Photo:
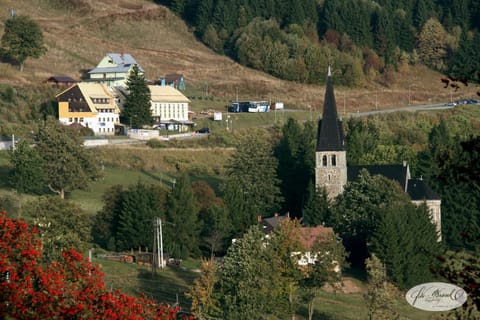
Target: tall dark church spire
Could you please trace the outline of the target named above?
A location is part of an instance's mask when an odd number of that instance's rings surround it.
[[[331,73],[329,65],[326,87],[322,120],[319,121],[317,140],[317,151],[345,151],[344,142],[344,135],[342,122],[338,118]]]

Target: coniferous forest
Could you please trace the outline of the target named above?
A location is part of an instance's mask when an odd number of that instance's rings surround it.
[[[243,65],[257,69],[287,80],[309,83],[322,83],[324,79],[323,73],[327,65],[333,63],[335,68],[341,72],[339,79],[344,85],[353,86],[361,85],[379,75],[386,75],[406,64],[423,63],[434,69],[457,78],[478,81],[480,58],[480,2],[475,0],[446,1],[442,0],[383,0],[379,1],[343,0],[304,0],[300,1],[272,0],[249,1],[245,0],[159,0],[187,22],[202,41],[216,52],[230,56]]]

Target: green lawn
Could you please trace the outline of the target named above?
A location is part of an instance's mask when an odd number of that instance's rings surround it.
[[[124,168],[120,168],[105,166],[104,176],[90,185],[88,190],[77,190],[72,192],[67,195],[68,198],[79,203],[83,209],[93,214],[100,210],[103,205],[102,198],[105,192],[111,186],[119,184],[127,187],[140,181],[147,184],[164,184],[170,186],[171,176],[166,174],[162,174],[135,170],[129,170]]]
[[[155,273],[152,273],[152,268],[145,266],[140,266],[136,264],[111,261],[105,259],[95,258],[94,263],[100,265],[100,270],[105,273],[104,280],[108,289],[119,289],[128,294],[136,295],[145,294],[148,298],[152,298],[156,301],[173,304],[178,301],[182,307],[189,308],[191,302],[185,295],[189,288],[193,284],[193,280],[198,276],[197,272],[191,271],[190,266],[198,266],[197,262],[186,261],[183,265],[186,268],[167,267],[163,270],[159,270]]]
[[[104,279],[108,289],[120,289],[129,294],[138,295],[142,293],[156,301],[174,303],[178,300],[181,306],[188,309],[190,305],[190,300],[184,296],[199,274],[192,270],[199,270],[199,260],[189,260],[182,263],[182,268],[167,267],[153,275],[151,268],[129,263],[110,261],[103,259],[97,258],[92,261],[101,266],[101,271],[105,273]],[[336,293],[321,291],[316,300],[314,319],[331,320],[368,320],[368,311],[362,293]],[[433,320],[439,316],[439,312],[426,312],[411,307],[401,295],[397,301],[395,308],[402,320]],[[308,319],[308,314],[305,304],[298,312],[297,320]]]

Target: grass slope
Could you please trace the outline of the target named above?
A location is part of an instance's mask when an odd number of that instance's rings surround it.
[[[266,74],[239,65],[227,57],[213,53],[196,39],[187,25],[165,7],[143,0],[80,0],[76,1],[44,0],[2,0],[0,4],[0,11],[3,15],[0,20],[0,35],[3,30],[2,21],[6,20],[9,8],[14,8],[17,14],[29,15],[41,25],[48,48],[47,54],[38,59],[27,59],[24,73],[19,73],[16,68],[0,62],[0,81],[21,85],[39,83],[53,75],[67,75],[78,79],[88,70],[93,68],[107,52],[123,52],[132,54],[145,69],[147,78],[155,79],[166,74],[175,72],[184,74],[187,81],[187,95],[192,98],[193,109],[223,109],[226,104],[237,96],[241,100],[261,100],[284,101],[289,108],[320,110],[323,102],[323,87],[278,80]],[[365,88],[337,88],[337,102],[340,109],[350,112],[389,108],[409,104],[426,104],[433,101],[443,101],[474,96],[478,86],[461,87],[457,92],[450,88],[444,89],[439,74],[422,67],[406,67],[397,74],[390,87],[383,87],[370,83],[365,84]]]

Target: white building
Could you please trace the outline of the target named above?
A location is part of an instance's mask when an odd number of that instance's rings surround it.
[[[178,90],[170,86],[166,86],[150,85],[149,87],[151,94],[151,106],[152,114],[156,126],[162,127],[171,130],[186,131],[189,126],[193,126],[194,123],[189,119],[189,104],[191,101]]]
[[[103,83],[110,87],[125,87],[127,80],[134,65],[137,65],[139,69],[139,74],[144,74],[144,70],[142,68],[130,54],[118,53],[108,53],[99,63],[96,68],[92,69],[88,73],[90,77],[89,81]]]
[[[115,125],[120,123],[119,118],[120,110],[116,103],[112,90],[102,83],[94,83],[82,82],[74,85],[56,96],[56,100],[58,101],[59,121],[65,125],[70,125],[76,123],[88,128],[92,129],[95,135],[115,135]]]

